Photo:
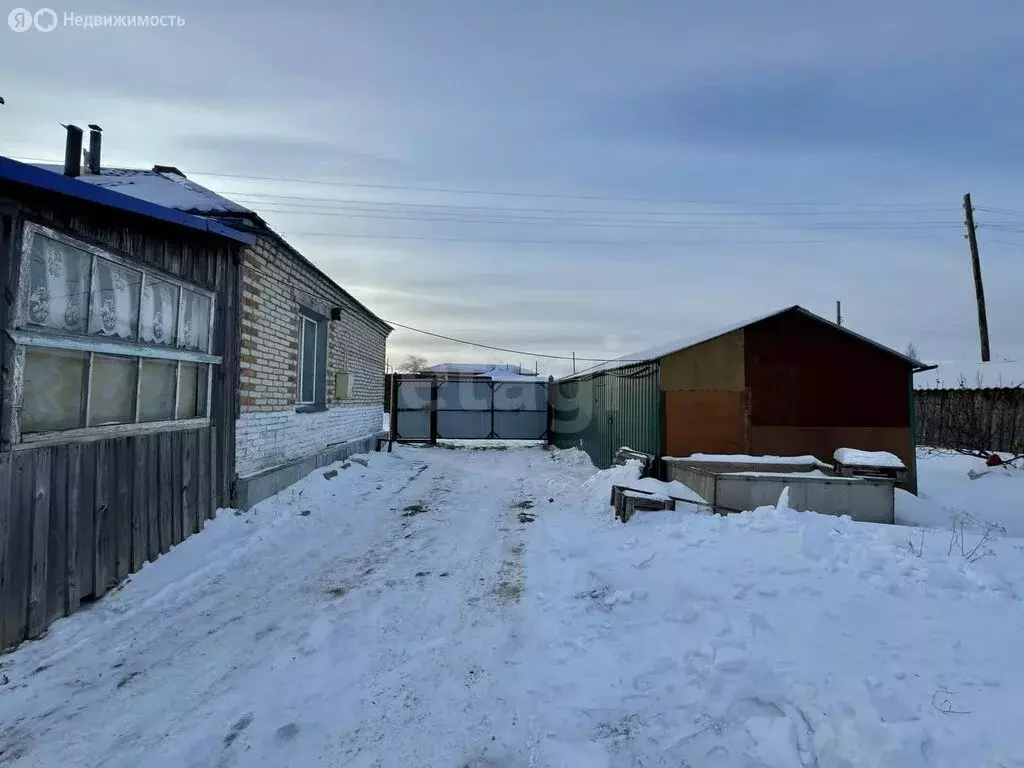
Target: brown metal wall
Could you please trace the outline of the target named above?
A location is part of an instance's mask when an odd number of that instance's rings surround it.
[[[134,571],[192,534],[221,506],[229,503],[234,467],[234,428],[237,411],[239,267],[239,243],[79,201],[69,204],[62,199],[12,184],[0,187],[0,207],[4,198],[21,203],[17,213],[1,214],[3,237],[0,264],[0,319],[6,319],[15,296],[20,257],[19,238],[22,220],[35,220],[217,293],[212,352],[223,356],[223,365],[215,366],[211,396],[211,427],[140,434],[23,449],[0,444],[0,649],[41,633],[56,618],[76,611],[82,598],[99,597]],[[12,344],[0,344],[1,390],[10,386]],[[10,407],[0,394],[0,419],[10,419]]]
[[[916,461],[911,413],[911,369],[906,362],[824,323],[794,312],[770,318],[745,329],[745,375],[750,394],[750,453],[761,454],[794,455],[810,454],[829,462],[835,450],[843,446],[869,450],[887,450],[899,456],[911,471],[910,489],[916,492]]]
[[[751,426],[850,427],[900,427],[909,429],[911,424],[908,386],[912,373],[907,363],[831,326],[796,312],[791,312],[762,321],[745,329],[745,385],[752,390]]]

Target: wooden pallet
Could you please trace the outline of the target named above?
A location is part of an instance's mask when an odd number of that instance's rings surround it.
[[[612,488],[610,502],[615,511],[615,517],[625,523],[638,511],[667,510],[674,510],[677,499],[669,498],[659,498],[649,492],[631,488],[627,486],[617,485]]]

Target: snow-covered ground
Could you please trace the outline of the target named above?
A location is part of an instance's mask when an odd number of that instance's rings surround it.
[[[918,455],[919,497],[897,490],[896,511],[897,522],[902,524],[950,529],[952,520],[966,515],[968,526],[978,530],[988,522],[1001,526],[1009,537],[1024,538],[1024,469],[1016,467],[987,467],[984,460],[942,450],[920,449]]]
[[[725,518],[682,512],[641,512],[626,526],[613,521],[607,502],[611,483],[636,473],[630,466],[597,473],[582,453],[528,448],[482,451],[397,447],[325,477],[322,470],[242,516],[223,511],[206,529],[139,573],[121,590],[75,616],[57,622],[46,637],[0,658],[0,766],[401,766],[538,767],[717,766],[788,768],[1024,766],[1024,741],[1017,721],[1024,674],[1019,645],[1024,632],[1024,545],[1009,538],[992,544],[993,554],[973,562],[949,545],[948,530],[877,526],[772,507]]]

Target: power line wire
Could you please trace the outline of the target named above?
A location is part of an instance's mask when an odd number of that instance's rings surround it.
[[[976,211],[981,211],[990,212],[1020,217],[1024,217],[1024,212],[1008,209],[979,206],[974,206]]]
[[[530,192],[458,188],[454,187],[384,184],[303,178],[246,175],[204,171],[191,171],[191,175],[260,181],[389,190],[413,191],[454,194],[541,198],[552,199],[585,200],[628,202],[647,202],[675,204],[738,205],[830,207],[887,206],[911,206],[924,204],[890,203],[873,202],[864,204],[815,201],[746,201],[683,199],[644,197],[578,195],[544,192]],[[19,161],[58,164],[63,161],[49,159],[21,157]]]
[[[340,239],[358,239],[470,243],[567,245],[753,245],[786,244],[822,244],[879,243],[899,241],[932,240],[949,241],[950,238],[939,235],[911,235],[905,236],[862,239],[812,239],[758,240],[754,239],[740,240],[695,239],[685,240],[592,240],[476,238],[420,236],[406,235],[324,232],[282,232],[283,237],[320,237]]]
[[[592,358],[585,358],[563,355],[555,355],[507,348],[476,342],[421,329],[398,322],[379,318],[385,323],[391,326],[452,342],[490,350],[545,359],[602,363],[619,361],[619,358],[604,359]],[[267,278],[276,280],[292,288],[305,289],[287,280],[283,281],[247,264],[244,269]],[[624,362],[647,362],[647,358],[642,360],[620,360]]]
[[[613,358],[605,359],[576,357],[532,352],[507,348],[475,342],[417,328],[390,320],[383,320],[389,325],[447,341],[481,348],[490,350],[539,358],[569,361],[574,359],[577,361],[603,363],[608,362],[647,362],[648,358],[629,360],[621,358]]]
[[[960,228],[962,224],[950,222],[844,222],[840,223],[820,222],[811,222],[798,227],[770,227],[751,222],[715,222],[655,220],[646,222],[632,221],[592,221],[552,218],[516,218],[492,219],[460,217],[456,214],[432,215],[399,212],[389,213],[365,212],[357,208],[351,212],[299,211],[276,208],[260,209],[266,213],[319,216],[348,219],[354,218],[441,223],[500,225],[642,229],[761,229],[775,231],[791,229],[814,230],[848,230],[871,229],[876,230],[938,228]]]
[[[471,211],[513,213],[548,213],[623,216],[700,216],[723,217],[772,217],[875,215],[910,214],[932,214],[958,212],[960,208],[953,206],[923,206],[844,210],[780,211],[776,210],[754,211],[709,211],[705,210],[683,211],[661,210],[657,211],[643,210],[530,207],[482,206],[436,203],[422,203],[401,201],[279,195],[268,193],[226,191],[220,194],[234,198],[244,198],[247,204],[269,204],[332,210],[340,206],[325,204],[358,205],[387,208],[446,209],[460,211]]]

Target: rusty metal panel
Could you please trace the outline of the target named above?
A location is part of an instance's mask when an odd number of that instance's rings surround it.
[[[679,390],[665,392],[665,406],[666,410],[665,427],[666,436],[665,447],[667,455],[678,457],[700,452],[717,454],[746,452],[745,395],[744,391],[714,390]]]

